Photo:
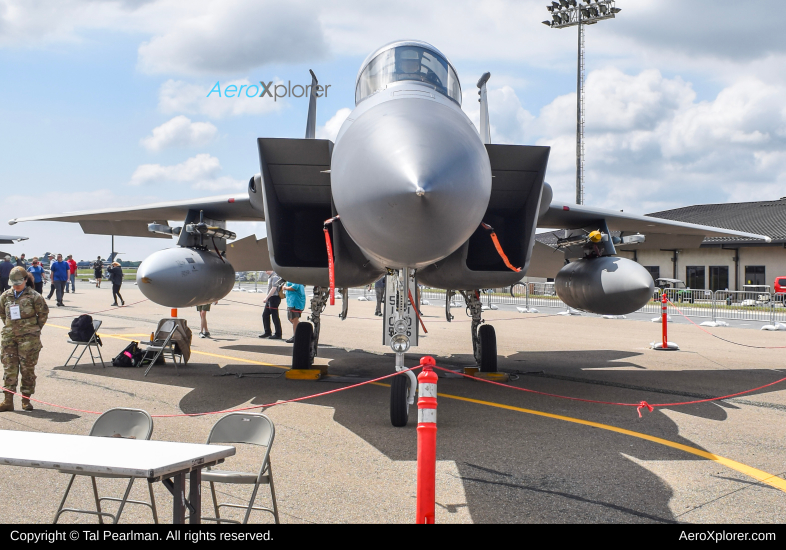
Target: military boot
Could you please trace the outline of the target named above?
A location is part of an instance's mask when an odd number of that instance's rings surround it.
[[[0,406],[0,412],[14,411],[13,394],[4,391],[4,402]]]
[[[21,401],[22,405],[22,409],[26,411],[31,411],[35,409],[30,401],[30,396],[28,395],[23,394],[22,400]]]

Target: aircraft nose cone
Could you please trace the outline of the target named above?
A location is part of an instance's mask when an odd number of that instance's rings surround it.
[[[432,101],[417,99],[397,99],[375,106],[353,122],[335,146],[331,164],[331,180],[334,202],[345,229],[362,249],[388,267],[422,267],[446,257],[464,243],[480,224],[487,208],[491,189],[491,171],[487,153],[475,129],[459,110]]]

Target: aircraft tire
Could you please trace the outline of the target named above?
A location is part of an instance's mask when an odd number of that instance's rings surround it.
[[[481,355],[480,372],[497,372],[497,353],[496,336],[494,327],[490,325],[482,325],[478,330],[478,334],[480,342]]]
[[[409,408],[407,401],[409,386],[409,377],[405,374],[401,374],[392,378],[391,389],[390,416],[393,427],[403,427],[407,425]]]
[[[311,341],[313,336],[313,327],[311,323],[307,322],[300,322],[297,326],[294,339],[292,357],[292,369],[310,369],[312,362],[310,354]]]

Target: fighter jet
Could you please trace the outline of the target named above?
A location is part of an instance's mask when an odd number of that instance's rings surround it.
[[[479,289],[504,287],[519,282],[524,275],[555,277],[557,295],[571,307],[602,314],[623,314],[637,310],[653,296],[653,278],[639,263],[617,256],[616,246],[672,248],[710,236],[739,236],[767,240],[764,236],[634,215],[583,206],[552,203],[552,188],[544,181],[550,148],[541,146],[491,144],[486,91],[487,73],[478,82],[481,105],[481,129],[477,129],[462,110],[462,89],[454,67],[443,53],[425,41],[399,40],[381,47],[366,58],[356,76],[355,107],[333,141],[315,138],[316,104],[320,88],[313,72],[305,139],[258,138],[260,172],[249,179],[248,193],[136,207],[14,219],[8,223],[48,220],[80,223],[85,233],[177,238],[177,247],[154,253],[139,266],[137,286],[150,300],[168,307],[185,307],[218,301],[231,291],[235,271],[272,269],[287,280],[314,286],[310,321],[298,324],[293,349],[292,368],[308,368],[317,354],[322,313],[335,290],[370,284],[387,274],[387,300],[382,333],[396,355],[395,369],[404,370],[404,353],[418,342],[417,312],[412,303],[417,282],[462,295],[472,319],[470,335],[476,360],[484,372],[497,370],[495,329],[483,321]],[[405,426],[418,384],[411,371],[393,378],[391,393],[391,423]],[[266,221],[267,239],[258,240],[253,236],[235,242],[226,221]],[[537,227],[564,229],[556,249],[534,242]],[[167,220],[182,220],[182,226],[171,227]]]

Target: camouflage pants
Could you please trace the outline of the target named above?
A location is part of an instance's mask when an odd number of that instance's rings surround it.
[[[21,394],[32,395],[35,390],[35,383],[36,379],[35,368],[42,347],[39,334],[28,334],[17,336],[2,336],[2,362],[4,370],[4,387],[16,391],[19,376],[21,370]]]

